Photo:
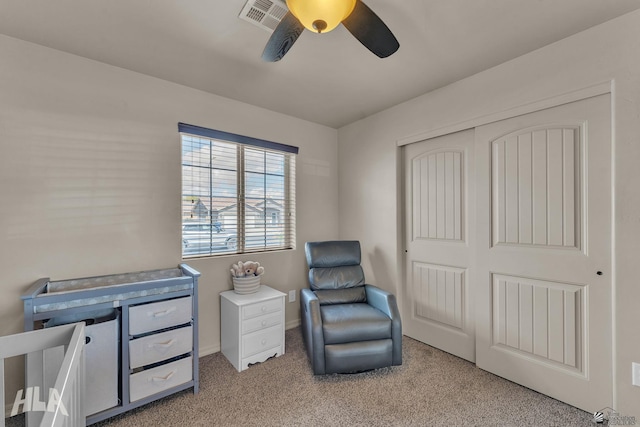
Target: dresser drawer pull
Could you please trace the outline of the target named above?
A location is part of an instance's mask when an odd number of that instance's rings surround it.
[[[167,381],[173,377],[173,376],[177,371],[178,370],[174,370],[164,377],[158,377],[156,376],[152,377],[152,381],[155,382],[162,382]]]
[[[148,314],[155,318],[165,316],[175,311],[176,311],[176,307],[174,306],[162,311],[150,313]]]
[[[266,306],[262,306],[261,309],[262,312],[266,312],[267,308]]]
[[[261,324],[263,327],[267,325],[266,319],[265,321],[264,319],[261,323]]]
[[[165,350],[171,347],[176,343],[176,339],[172,339],[164,343],[152,343],[148,344],[148,348],[157,348],[163,350]]]
[[[262,345],[266,345],[267,341],[266,339],[262,339],[261,342]]]

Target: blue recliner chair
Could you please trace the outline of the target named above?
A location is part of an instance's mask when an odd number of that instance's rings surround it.
[[[305,250],[309,271],[310,289],[302,289],[300,299],[303,337],[314,374],[351,373],[402,364],[402,327],[395,296],[372,285],[366,285],[361,264],[360,242],[356,241],[306,242]]]

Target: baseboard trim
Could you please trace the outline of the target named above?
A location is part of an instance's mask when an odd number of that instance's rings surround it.
[[[285,327],[286,330],[292,329],[297,327],[301,325],[301,320],[299,319],[295,319],[288,322],[286,322]]]
[[[218,344],[219,345],[215,345],[204,347],[200,347],[198,352],[199,358],[213,354],[218,352],[221,351],[220,345]]]

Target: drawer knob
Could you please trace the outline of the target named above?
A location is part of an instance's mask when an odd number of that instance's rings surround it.
[[[262,345],[266,345],[267,341],[266,339],[262,339],[261,342]]]
[[[262,326],[266,326],[267,323],[264,319],[261,323]]]
[[[262,306],[261,309],[262,312],[264,312],[268,309],[267,308],[266,306]]]

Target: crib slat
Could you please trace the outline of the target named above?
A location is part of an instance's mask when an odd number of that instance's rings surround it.
[[[6,406],[5,400],[4,383],[5,385],[4,376],[4,363],[5,359],[4,358],[0,358],[0,403],[2,404],[3,412],[2,417],[0,417],[0,427],[5,427],[5,416],[4,409]]]
[[[27,377],[27,383],[24,387],[36,387],[43,392],[44,401],[48,401],[49,386],[44,387],[43,368],[43,350],[52,347],[66,346],[62,364],[52,385],[59,394],[59,399],[73,409],[69,410],[71,417],[63,416],[58,405],[55,412],[25,411],[25,422],[30,426],[34,425],[59,427],[63,425],[78,426],[84,426],[86,422],[83,405],[84,379],[84,351],[85,335],[83,322],[7,336],[0,338],[0,401],[5,408],[5,393],[4,388],[5,374],[4,362],[6,358],[26,355]],[[0,427],[6,427],[4,409],[0,421]],[[34,378],[36,371],[38,375]]]

